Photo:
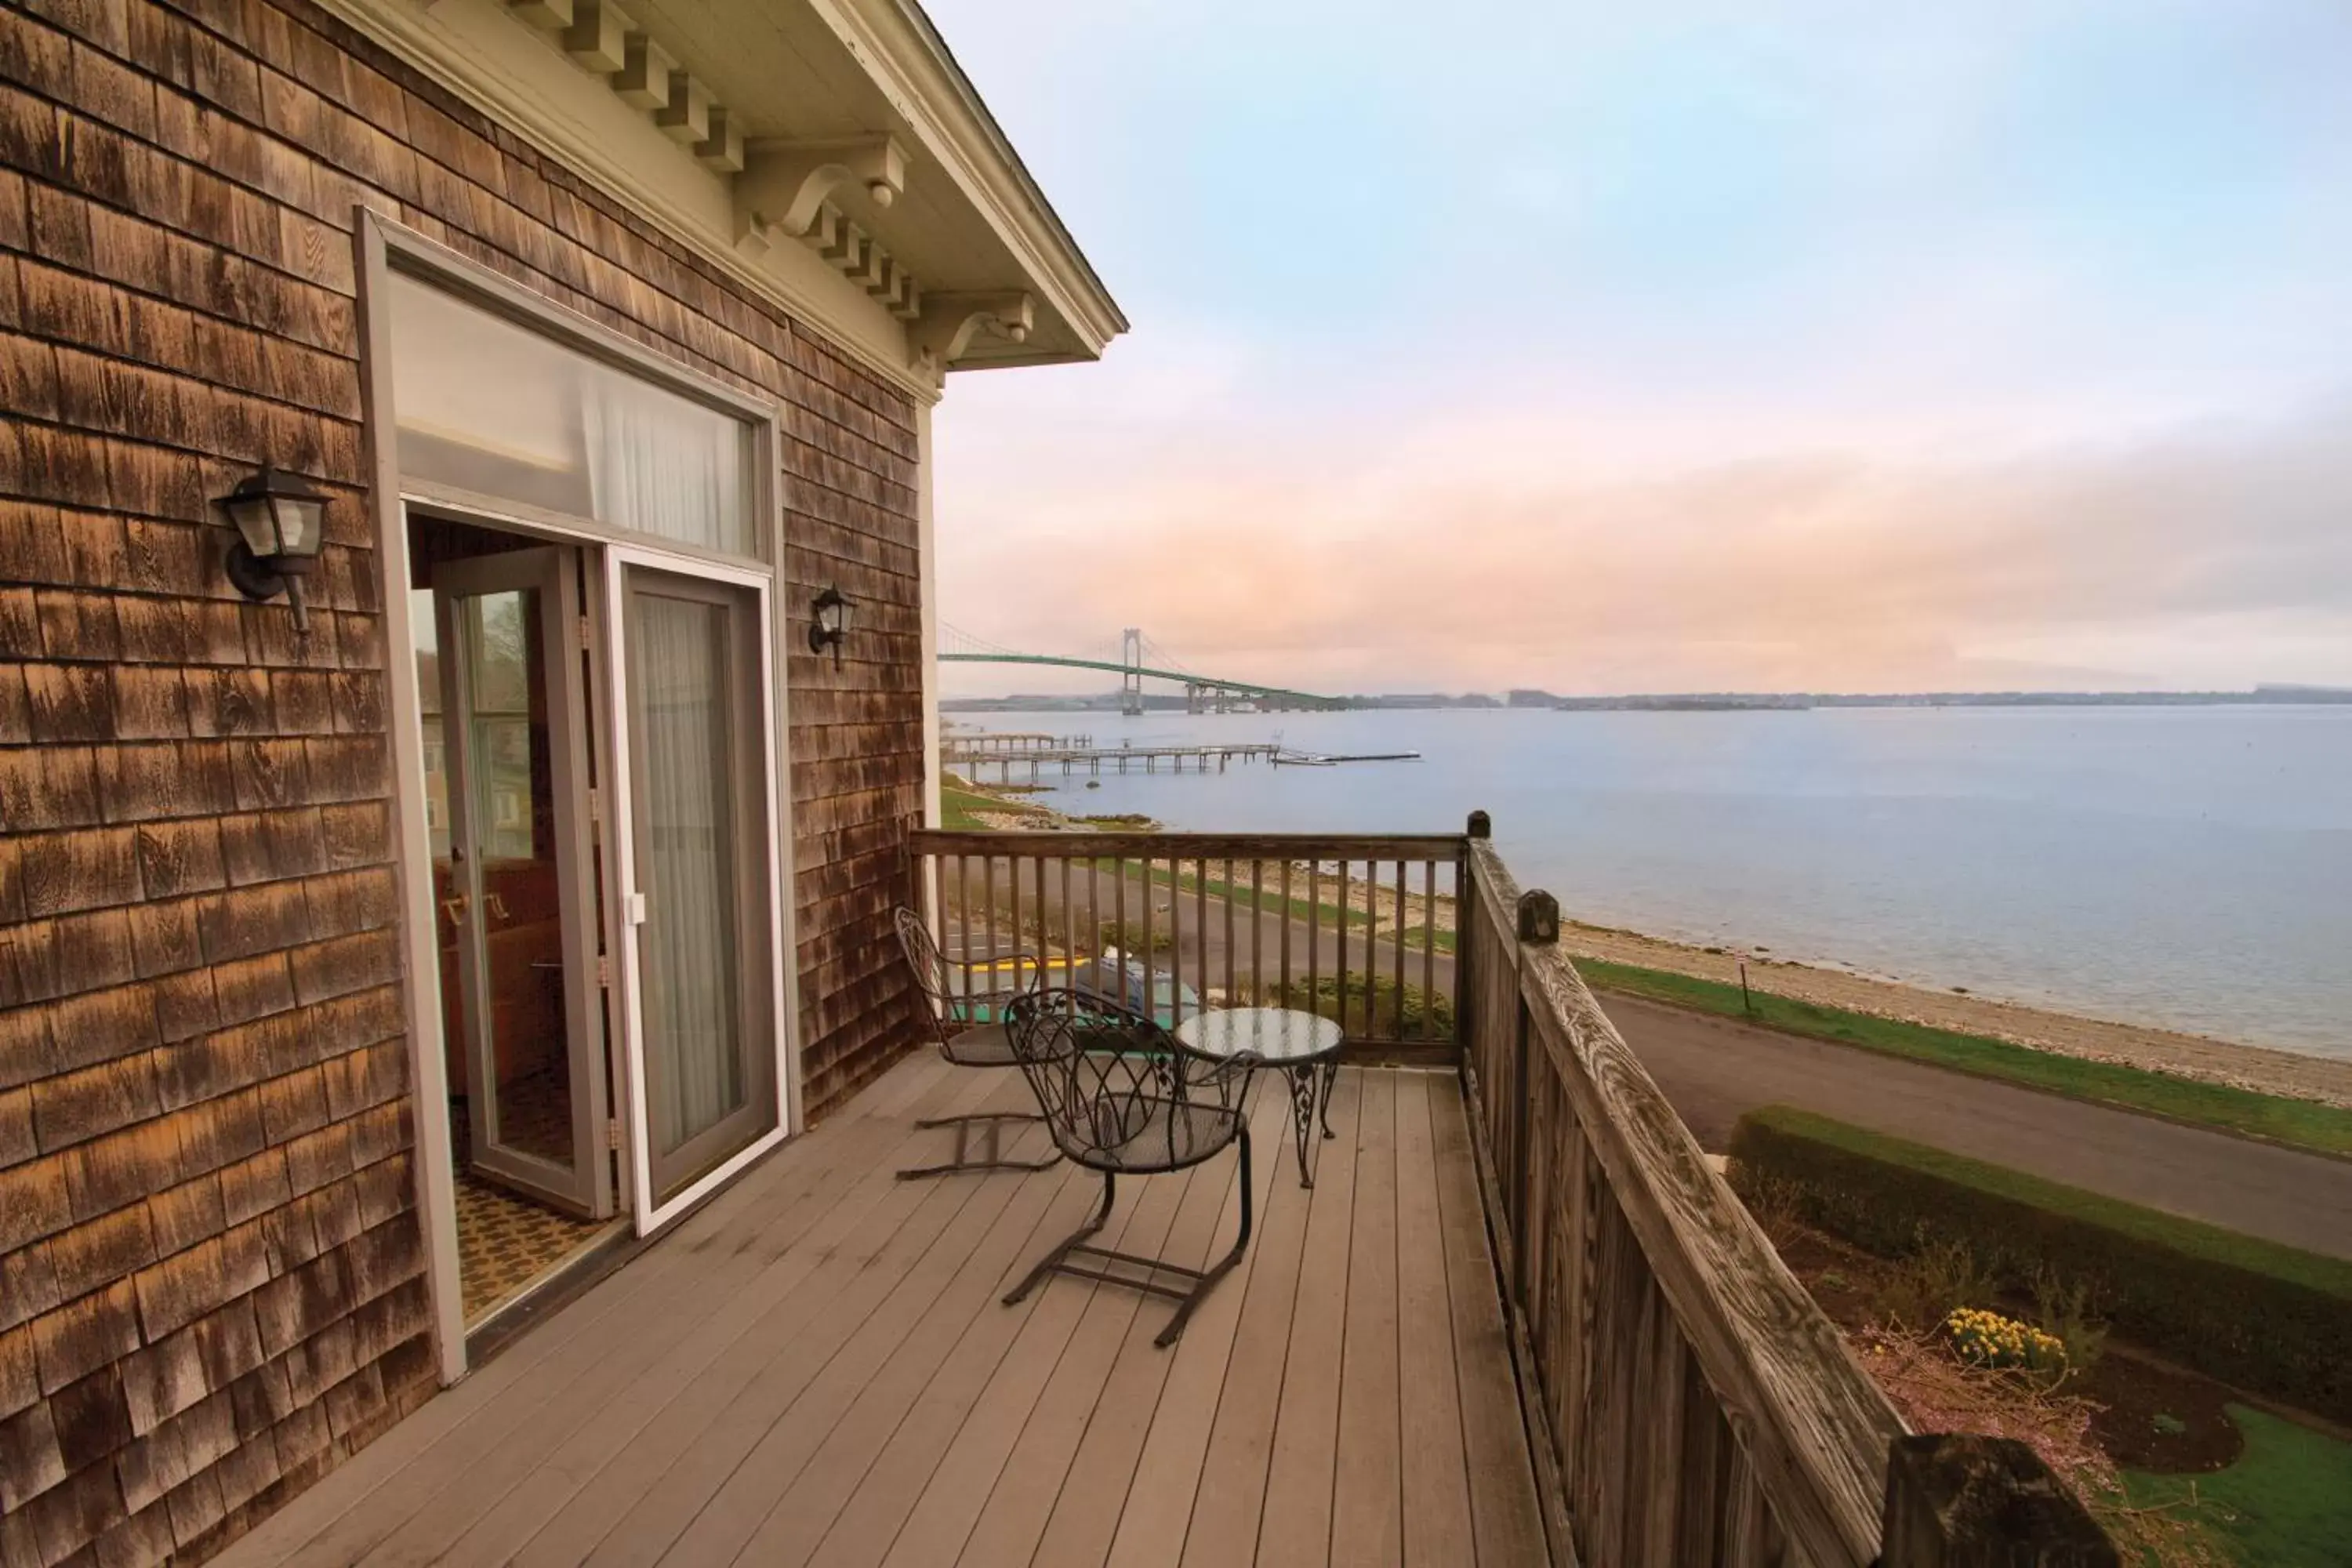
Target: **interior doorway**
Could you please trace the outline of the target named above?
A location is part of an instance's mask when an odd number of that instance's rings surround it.
[[[465,1324],[471,1332],[600,1247],[618,1226],[611,1112],[615,1094],[604,975],[609,964],[597,818],[599,750],[592,717],[598,662],[583,595],[593,552],[454,520],[411,514],[411,608],[422,706],[425,787]]]

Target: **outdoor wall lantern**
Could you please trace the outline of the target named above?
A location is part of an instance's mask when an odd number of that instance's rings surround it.
[[[812,608],[813,616],[808,635],[811,652],[822,654],[828,647],[832,649],[836,668],[841,665],[843,646],[847,633],[853,604],[836,586],[827,585],[814,599]]]
[[[249,599],[264,601],[286,595],[299,632],[308,630],[303,583],[319,553],[326,496],[298,477],[266,466],[217,502],[228,511],[242,537],[228,552],[225,568],[232,584]]]

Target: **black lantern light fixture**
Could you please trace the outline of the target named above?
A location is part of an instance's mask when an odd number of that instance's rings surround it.
[[[266,466],[217,502],[228,511],[241,537],[228,552],[225,567],[231,583],[247,597],[261,602],[286,595],[298,631],[307,631],[307,615],[302,585],[319,553],[326,496],[299,477]]]
[[[840,667],[843,648],[849,625],[853,602],[840,592],[837,586],[828,585],[815,598],[812,606],[812,620],[808,634],[808,643],[812,652],[822,654],[828,647],[832,649],[836,668]]]

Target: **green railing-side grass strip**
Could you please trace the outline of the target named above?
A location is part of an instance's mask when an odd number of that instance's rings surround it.
[[[1596,959],[1577,958],[1574,964],[1592,986],[1734,1018],[1745,1018],[1780,1030],[1991,1077],[2074,1098],[2147,1112],[2331,1154],[2352,1155],[2352,1110],[2059,1054],[1998,1039],[1824,1006],[1755,990],[1745,1007],[1739,985]]]

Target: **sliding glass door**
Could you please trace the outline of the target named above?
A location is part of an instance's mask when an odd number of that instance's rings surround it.
[[[782,1127],[776,1050],[781,970],[773,910],[780,889],[769,734],[765,584],[741,574],[693,573],[616,558],[612,572],[626,740],[628,869],[623,887],[632,975],[643,1225],[656,1224],[704,1182]]]

